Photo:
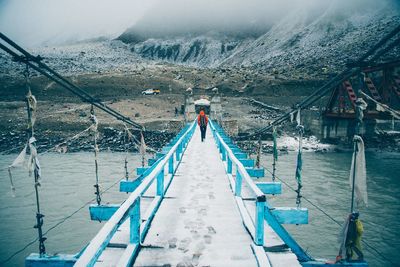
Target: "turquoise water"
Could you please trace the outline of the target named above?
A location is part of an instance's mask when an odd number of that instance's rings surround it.
[[[360,209],[360,217],[364,226],[364,240],[371,246],[377,249],[383,256],[374,251],[363,244],[365,258],[371,266],[400,266],[400,242],[399,238],[400,228],[400,154],[395,154],[367,151],[366,156],[367,167],[368,207]],[[349,212],[351,195],[349,183],[349,176],[352,153],[334,153],[320,154],[312,152],[303,153],[303,182],[302,195],[341,223]],[[303,199],[302,206],[309,209],[309,224],[299,226],[291,225],[286,227],[299,243],[314,257],[333,259],[338,252],[337,236],[341,228],[319,210]],[[277,176],[294,187],[298,186],[294,177],[295,173],[297,152],[292,152],[286,155],[281,156],[277,165]],[[296,194],[287,187],[283,185],[283,195],[271,197],[270,201],[276,206],[296,206]],[[269,154],[263,157],[264,166],[270,167],[272,158]],[[386,261],[384,257],[389,258],[392,262]]]
[[[40,189],[40,196],[42,212],[45,216],[44,221],[44,232],[48,229],[95,197],[93,186],[95,182],[94,165],[94,153],[72,153],[70,154],[45,154],[40,157],[42,172],[42,185]],[[33,182],[33,177],[29,177],[27,171],[23,168],[14,170],[13,174],[16,191],[16,197],[12,197],[7,170],[2,169],[14,160],[17,155],[0,155],[0,162],[0,216],[1,220],[0,227],[0,260],[2,261],[37,237],[37,232],[34,228],[36,209]],[[101,227],[102,223],[90,220],[89,212],[86,206],[65,222],[47,234],[48,239],[45,243],[47,252],[52,254],[59,253],[77,253],[90,241]],[[111,186],[118,180],[124,177],[124,153],[99,153],[99,177],[102,190]],[[103,203],[120,203],[126,198],[127,194],[118,192],[120,184],[116,184],[102,196]],[[25,257],[32,252],[38,252],[38,245],[36,242],[3,266],[23,266]],[[130,155],[128,159],[128,166],[131,171],[142,163],[139,155]]]
[[[400,225],[398,218],[400,214],[400,155],[374,152],[366,152],[367,163],[369,207],[360,211],[365,230],[364,240],[396,264],[400,261],[400,243],[399,239]],[[92,153],[72,153],[70,154],[45,154],[40,157],[43,171],[42,186],[40,192],[42,211],[45,215],[44,232],[94,197],[94,165]],[[4,260],[36,237],[38,233],[33,228],[36,210],[34,197],[33,178],[29,177],[25,169],[17,169],[13,172],[16,189],[16,197],[12,197],[6,168],[17,155],[0,155],[0,248],[0,260]],[[337,153],[317,154],[313,152],[308,152],[303,155],[304,162],[303,177],[303,195],[336,219],[342,222],[349,210],[350,194],[348,179],[351,153]],[[310,209],[310,221],[309,225],[287,227],[299,243],[315,257],[333,259],[337,253],[336,237],[340,227],[303,199],[303,206]],[[48,253],[75,253],[80,251],[93,237],[101,227],[102,223],[90,221],[87,207],[85,207],[65,222],[47,234],[46,248]],[[100,179],[103,190],[124,176],[124,153],[99,153]],[[277,175],[289,184],[295,186],[294,178],[296,153],[292,152],[279,158]],[[283,195],[271,197],[268,199],[277,206],[295,206],[295,194],[284,185]],[[25,258],[29,253],[38,251],[38,246],[36,242],[4,265],[7,266],[22,266]],[[364,248],[366,258],[371,266],[393,266],[374,251]],[[126,194],[118,192],[118,184],[103,195],[103,202],[118,203],[126,198]],[[131,170],[140,165],[140,155],[129,155],[129,166]],[[266,167],[270,166],[271,155],[263,155],[262,161]]]

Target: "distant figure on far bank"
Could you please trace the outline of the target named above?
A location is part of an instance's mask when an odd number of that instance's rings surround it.
[[[205,140],[207,126],[208,122],[208,118],[205,113],[204,110],[205,109],[201,109],[197,119],[198,124],[200,128],[201,134],[201,141],[203,142],[204,138]]]

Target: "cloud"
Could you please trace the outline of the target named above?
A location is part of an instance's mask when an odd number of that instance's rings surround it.
[[[148,0],[144,1],[136,0],[36,0],[32,1],[20,0],[0,0],[0,30],[11,38],[25,46],[34,46],[46,44],[56,44],[67,42],[94,38],[102,36],[115,37],[122,33],[125,29],[135,23],[145,12],[149,8],[157,1],[155,0]]]
[[[122,37],[123,40],[130,41],[139,41],[149,38],[161,38],[165,37],[170,38],[175,35],[193,35],[210,31],[229,33],[253,35],[258,35],[264,33],[288,14],[298,12],[305,16],[308,21],[312,21],[316,18],[328,12],[332,16],[343,17],[361,13],[369,9],[376,9],[383,8],[388,2],[396,0],[332,0],[328,1],[322,0],[165,0],[157,2],[153,7],[148,9],[142,18],[135,23]]]
[[[330,9],[335,11],[331,14],[343,14],[362,13],[365,8],[376,9],[396,0],[288,0],[0,0],[0,30],[16,41],[25,46],[35,46],[47,44],[56,44],[94,38],[104,36],[114,38],[118,36],[130,27],[133,32],[147,38],[175,34],[193,34],[206,31],[216,31],[228,33],[255,34],[260,34],[266,31],[288,13],[300,11],[309,16],[311,21],[313,17],[320,15]]]

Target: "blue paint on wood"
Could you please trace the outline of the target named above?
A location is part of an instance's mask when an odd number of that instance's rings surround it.
[[[116,211],[120,206],[121,205],[101,205],[93,204],[89,206],[89,208],[90,216],[91,220],[102,221],[107,221]]]
[[[303,250],[303,249],[291,236],[286,230],[278,221],[276,218],[269,209],[268,205],[265,206],[265,211],[264,213],[265,219],[270,226],[278,235],[282,240],[292,251],[297,257],[300,262],[305,262],[314,260]]]
[[[117,266],[133,266],[133,262],[134,260],[137,256],[140,248],[140,244],[128,244],[127,247],[119,260],[117,264],[119,265]]]
[[[229,146],[233,153],[243,153],[241,149],[240,149],[235,146]]]
[[[140,214],[140,198],[137,198],[132,206],[132,207],[130,211],[130,243],[134,244],[138,244],[140,241],[140,221],[141,223]]]
[[[227,156],[227,152],[225,148],[223,148],[222,151],[222,161],[226,161]]]
[[[76,255],[62,254],[58,254],[53,256],[47,255],[45,255],[41,257],[40,254],[35,253],[31,253],[25,260],[25,266],[28,267],[69,267],[74,265],[77,260],[77,259]]]
[[[179,161],[180,161],[181,157],[182,149],[182,144],[179,144],[176,150],[176,160]]]
[[[238,152],[234,152],[235,157],[238,159],[247,159],[248,155],[245,153]]]
[[[228,156],[227,161],[227,173],[230,174],[232,173],[232,161]]]
[[[85,248],[83,253],[79,256],[78,263],[81,261],[87,266],[94,266],[100,256],[106,248],[112,238],[120,225],[128,218],[130,222],[130,233],[129,237],[131,244],[126,248],[134,247],[138,249],[141,231],[140,228],[141,223],[140,208],[140,196],[147,190],[149,186],[153,184],[157,177],[150,178],[141,192],[138,192],[138,195],[128,209],[125,210],[126,206],[124,204],[124,214],[113,213],[114,215],[118,214],[118,222],[111,218],[104,228],[107,234],[102,236],[97,235],[91,242],[88,247]],[[134,185],[137,191],[135,184],[140,184],[143,180],[146,177],[165,159],[165,155],[159,152],[157,161],[149,168],[135,181],[121,181],[120,186],[124,187]],[[137,249],[127,251],[122,255],[121,262],[131,262],[131,259],[136,256]],[[192,135],[195,127],[191,127],[189,133],[181,140],[185,142],[189,141],[188,137]],[[180,143],[180,148],[183,149],[182,143]],[[160,196],[156,198],[162,199]],[[164,164],[161,169],[164,169]],[[171,179],[168,184],[169,185],[172,179]],[[193,126],[196,124],[190,124]]]
[[[308,209],[306,208],[302,208],[282,207],[275,207],[271,209],[272,213],[278,221],[279,223],[284,224],[308,224]]]
[[[151,159],[156,161],[149,167],[140,167],[143,171],[144,169],[143,173],[141,173],[139,177],[132,181],[121,180],[120,185],[120,192],[132,192],[136,189],[146,176],[152,172],[152,171],[158,164],[162,159],[163,158],[160,158],[156,159]],[[138,171],[139,167],[137,170],[138,174],[142,170]]]
[[[158,159],[163,157],[164,155],[165,157],[165,153],[157,152],[156,155],[157,160]]]
[[[168,172],[169,174],[173,174],[174,172],[174,157],[173,155],[169,158],[168,165]]]
[[[243,165],[245,167],[254,167],[254,160],[252,159],[239,159],[239,160]]]
[[[258,178],[263,177],[264,177],[265,173],[265,172],[264,168],[246,168],[247,171],[250,177]]]
[[[358,262],[341,262],[335,263],[319,261],[309,261],[307,262],[303,262],[301,263],[303,267],[353,267],[351,266],[358,267],[367,267],[368,265],[368,263],[364,261]]]
[[[149,159],[148,160],[148,165],[151,166],[157,161],[157,159],[151,158]]]
[[[242,179],[242,178],[239,171],[236,172],[235,187],[235,196],[241,196]]]
[[[157,176],[157,195],[161,196],[162,198],[164,195],[164,170],[165,169],[161,170],[159,174]]]
[[[223,141],[228,145],[234,145],[234,144],[230,139],[226,138],[222,138]]]
[[[146,213],[142,216],[143,224],[144,224],[142,228],[141,229],[141,234],[140,232],[141,238],[141,242],[143,243],[146,236],[151,225],[151,222],[157,211],[161,203],[162,199],[162,197],[156,196],[151,203],[147,208]]]
[[[265,203],[265,199],[264,197],[263,201],[256,201],[255,221],[255,239],[254,241],[256,245],[263,245],[264,241],[264,221]]]
[[[143,179],[142,177],[138,177],[137,179],[130,181],[132,180],[121,180],[120,183],[120,192],[132,192],[139,186]]]
[[[256,182],[257,187],[265,194],[280,194],[282,193],[282,189],[281,182]]]
[[[138,167],[136,170],[137,175],[139,176],[143,174],[144,172],[145,174],[145,171],[149,168],[147,167]]]
[[[173,146],[166,146],[162,148],[161,152],[167,154],[172,147]]]

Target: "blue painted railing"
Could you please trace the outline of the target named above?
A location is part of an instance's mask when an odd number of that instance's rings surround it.
[[[187,129],[185,133],[176,140],[174,145],[170,148],[168,152],[159,159],[150,169],[145,171],[146,175],[142,181],[135,190],[106,223],[89,244],[77,261],[75,266],[93,266],[96,262],[109,243],[111,239],[121,225],[126,219],[130,218],[130,242],[120,260],[117,266],[129,266],[139,249],[141,240],[143,240],[151,221],[161,202],[168,187],[172,180],[171,178],[168,185],[164,185],[164,169],[168,166],[169,173],[174,174],[174,160],[179,161],[195,129],[194,121]],[[150,206],[151,212],[147,211],[148,217],[147,221],[141,222],[140,199],[141,197],[153,183],[155,180],[157,184],[157,195],[154,201]]]
[[[138,177],[133,180],[120,180],[120,192],[133,192],[140,184],[147,175],[152,172],[152,171],[176,143],[186,132],[191,126],[191,124],[186,124],[180,131],[170,142],[163,147],[161,151],[156,154],[155,158],[148,159],[148,167],[141,167],[137,168],[137,173]],[[182,151],[178,150],[176,154],[175,159],[171,158],[169,159],[172,160],[179,161],[180,155]],[[168,172],[171,173],[171,168]]]
[[[238,159],[236,154],[241,153],[240,149],[236,147],[220,126],[210,120],[210,126],[220,152],[222,160],[226,162],[226,171],[228,174],[232,174],[233,166],[236,166],[236,176],[233,182],[231,181],[232,188],[237,199],[239,207],[244,223],[248,229],[253,238],[254,243],[258,246],[264,245],[264,219],[270,226],[297,257],[300,262],[307,262],[313,260],[311,256],[307,254],[303,248],[296,242],[281,224],[276,216],[272,211],[274,210],[268,203],[265,195],[251,178],[243,163],[243,159]],[[242,186],[243,182],[246,182],[248,187],[256,197],[255,202],[255,217],[254,222],[248,218],[248,213],[243,203],[242,194]]]
[[[241,199],[242,195],[242,186],[243,182],[246,182],[249,188],[256,197],[256,202],[255,221],[246,225],[249,229],[248,229],[253,238],[255,245],[263,245],[264,241],[264,209],[266,198],[263,192],[256,185],[251,178],[242,162],[243,159],[238,159],[236,155],[228,145],[227,143],[233,144],[228,137],[226,137],[222,129],[220,129],[218,125],[210,121],[210,126],[214,136],[217,145],[221,154],[222,160],[227,162],[226,166],[226,170],[228,174],[232,174],[233,166],[237,167],[236,168],[236,176],[235,180],[232,184],[233,189],[235,196]],[[247,220],[247,217],[242,219]]]

